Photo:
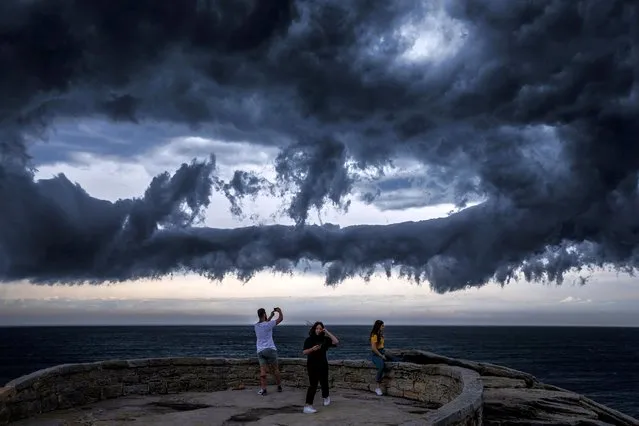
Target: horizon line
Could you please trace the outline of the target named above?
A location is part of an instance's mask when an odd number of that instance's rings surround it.
[[[215,324],[205,323],[175,324],[177,323],[163,324],[134,323],[126,324],[105,323],[103,324],[48,324],[44,323],[40,324],[0,324],[0,328],[33,328],[38,327],[42,328],[65,327],[248,327],[253,325],[254,323],[239,324],[235,323],[217,323]],[[385,321],[387,327],[469,327],[516,328],[527,328],[531,327],[544,328],[639,328],[639,325],[626,324],[608,325],[576,324],[516,324],[512,325],[496,324],[412,324],[403,323],[387,324]],[[367,326],[371,326],[371,323],[335,323],[330,327]],[[304,323],[295,323],[280,324],[278,327],[309,327]]]

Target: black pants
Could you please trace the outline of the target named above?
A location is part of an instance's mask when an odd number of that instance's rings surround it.
[[[317,391],[318,381],[320,385],[321,383],[322,397],[326,399],[329,395],[328,372],[328,364],[321,364],[317,365],[307,365],[307,369],[309,380],[309,385],[306,396],[306,405],[312,405]]]

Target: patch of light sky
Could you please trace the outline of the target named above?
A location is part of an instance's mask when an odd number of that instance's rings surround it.
[[[97,286],[39,286],[24,282],[0,284],[1,324],[61,323],[87,323],[87,313],[98,323],[145,323],[149,321],[164,323],[246,323],[253,320],[255,309],[261,306],[280,305],[287,310],[289,323],[304,323],[309,317],[322,318],[329,316],[341,323],[366,323],[383,312],[388,321],[407,323],[529,324],[544,323],[544,318],[556,318],[558,322],[579,324],[606,323],[605,312],[629,312],[614,321],[622,325],[639,325],[639,316],[629,311],[639,300],[639,287],[629,278],[620,278],[610,273],[600,272],[585,286],[577,285],[578,279],[569,280],[562,286],[517,282],[502,287],[493,283],[482,287],[440,295],[431,291],[427,285],[417,285],[395,278],[374,277],[368,284],[359,278],[351,279],[335,287],[325,287],[323,277],[310,273],[292,276],[261,273],[245,284],[230,276],[219,283],[191,275]],[[197,137],[177,137],[125,158],[78,151],[71,154],[68,160],[38,165],[37,178],[49,178],[59,173],[78,183],[92,196],[109,200],[141,196],[154,175],[168,170],[173,171],[182,163],[216,153],[221,176],[228,178],[235,169],[251,170],[273,178],[272,161],[277,152],[273,149],[238,143],[228,143]],[[453,206],[443,205],[396,210],[383,210],[355,199],[346,214],[327,207],[322,213],[322,221],[346,226],[356,224],[384,224],[446,216]],[[214,194],[204,225],[225,228],[255,224],[255,218],[234,218],[228,210],[228,202],[219,194]],[[258,214],[258,223],[292,223],[279,214],[283,202],[274,198],[260,197],[245,202],[246,215]],[[553,312],[559,316],[547,316]]]
[[[411,20],[400,27],[397,35],[406,42],[409,46],[400,57],[400,61],[408,63],[440,62],[454,55],[463,44],[466,32],[464,25],[460,22],[450,17],[444,10],[441,4],[437,4],[429,13],[422,16],[413,16]]]

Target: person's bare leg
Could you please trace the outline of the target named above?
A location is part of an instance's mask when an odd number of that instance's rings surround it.
[[[266,389],[267,387],[267,365],[260,365],[260,383],[261,389]]]
[[[271,366],[272,370],[272,374],[274,375],[277,386],[281,386],[281,377],[279,367],[277,363],[276,363]]]

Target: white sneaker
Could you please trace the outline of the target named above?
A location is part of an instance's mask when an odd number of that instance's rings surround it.
[[[316,413],[318,411],[311,406],[305,405],[303,411],[303,413],[308,414]]]
[[[330,397],[328,397],[323,399],[323,405],[326,406],[330,405],[331,402]]]
[[[376,388],[375,391],[375,392],[378,396],[382,396],[383,394],[382,390],[380,388]]]

